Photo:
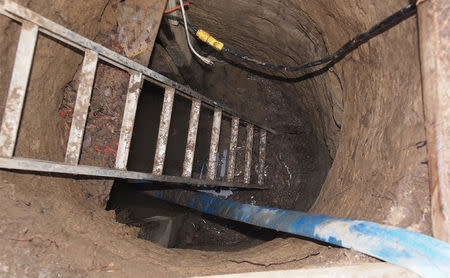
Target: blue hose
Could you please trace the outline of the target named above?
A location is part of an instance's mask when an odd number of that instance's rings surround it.
[[[411,270],[425,277],[450,277],[450,245],[446,243],[428,236],[403,229],[379,224],[372,222],[333,217],[322,215],[243,204],[216,198],[190,191],[180,190],[155,190],[142,193],[188,207],[206,213],[266,228],[315,239],[335,245],[353,249],[366,254]]]

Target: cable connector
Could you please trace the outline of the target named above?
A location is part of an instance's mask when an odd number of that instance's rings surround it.
[[[200,55],[193,47],[190,40],[189,32],[188,28],[187,19],[184,7],[184,3],[183,0],[179,0],[182,13],[183,17],[184,25],[186,34],[186,38],[190,49],[200,60],[209,65],[213,65],[213,62],[209,59]]]
[[[196,32],[196,36],[202,41],[208,44],[214,48],[219,51],[221,51],[224,46],[224,44],[213,37],[207,32],[201,29],[200,29]]]

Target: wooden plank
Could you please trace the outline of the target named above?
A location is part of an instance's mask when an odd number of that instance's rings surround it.
[[[367,263],[342,266],[325,266],[307,267],[298,269],[280,270],[241,273],[204,276],[197,276],[197,278],[246,278],[295,278],[299,277],[318,278],[345,278],[349,277],[356,278],[419,278],[419,275],[411,271],[401,267],[387,263],[382,262],[380,263]]]
[[[148,0],[144,1],[138,0],[129,0],[125,1],[121,1],[116,4],[117,29],[119,41],[127,57],[137,62],[142,65],[147,66],[149,62],[162,18],[166,5],[167,0]]]
[[[430,191],[431,197],[431,207],[432,229],[434,237],[450,243],[450,58],[449,54],[450,48],[450,30],[447,24],[442,23],[450,18],[450,0],[435,0],[433,1],[423,1],[418,8],[419,37],[420,47],[422,82],[427,143]]]

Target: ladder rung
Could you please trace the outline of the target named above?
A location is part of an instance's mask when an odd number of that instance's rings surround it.
[[[234,179],[235,172],[236,156],[237,145],[239,129],[239,118],[237,117],[232,117],[231,128],[230,144],[229,151],[229,156],[227,164],[227,179],[226,177],[227,182],[232,182]]]
[[[160,122],[157,142],[154,161],[153,170],[153,175],[162,175],[163,171],[167,145],[172,111],[173,104],[175,92],[174,88],[170,87],[166,88],[164,98],[162,110],[160,118]]]
[[[261,130],[260,133],[259,155],[259,163],[258,184],[263,186],[264,182],[265,167],[266,151],[267,137],[267,133],[265,130]]]
[[[23,108],[24,101],[35,49],[38,32],[38,28],[36,25],[26,22],[24,22],[22,26],[14,63],[11,80],[0,132],[0,156],[7,157],[12,157],[14,151]]]
[[[67,164],[76,165],[78,164],[81,150],[85,126],[88,114],[90,103],[92,90],[97,66],[98,55],[95,51],[87,50],[84,57],[83,64],[80,77],[75,106],[72,119],[71,128],[66,151],[65,161]]]
[[[117,151],[117,156],[115,166],[118,170],[119,169],[125,170],[127,165],[128,158],[130,149],[130,145],[132,137],[135,118],[142,82],[142,73],[137,72],[133,72],[130,76],[126,102],[124,110],[119,143]]]
[[[221,122],[222,116],[222,110],[215,108],[214,111],[213,122],[211,134],[210,150],[209,154],[207,174],[207,179],[212,180],[214,180],[216,175],[216,170],[217,154],[220,135]]]
[[[195,151],[197,135],[201,105],[201,101],[197,99],[192,99],[192,105],[190,115],[189,127],[186,146],[185,157],[183,164],[183,169],[182,176],[190,178],[192,175],[192,170]]]
[[[253,149],[254,127],[252,124],[247,124],[246,130],[247,130],[246,148],[245,151],[245,158],[244,179],[244,184],[248,184],[250,183],[251,173],[252,153]]]

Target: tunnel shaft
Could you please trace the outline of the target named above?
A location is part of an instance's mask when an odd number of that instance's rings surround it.
[[[294,73],[258,70],[222,56],[199,42],[194,46],[214,61],[214,66],[205,66],[189,54],[181,26],[164,19],[150,60],[149,67],[216,100],[251,118],[266,123],[281,134],[269,139],[266,183],[273,187],[267,191],[232,193],[230,200],[247,203],[371,221],[403,228],[428,235],[432,235],[430,195],[428,172],[431,161],[426,154],[431,132],[425,133],[424,104],[429,106],[429,98],[422,99],[422,86],[428,88],[431,82],[422,80],[425,57],[420,57],[417,16],[411,16],[353,51],[322,74],[302,79]],[[65,273],[76,275],[110,271],[140,276],[150,273],[168,276],[185,276],[297,268],[307,265],[339,264],[351,257],[350,263],[371,262],[376,260],[351,250],[331,248],[300,238],[254,231],[247,238],[246,227],[230,227],[229,238],[211,237],[208,244],[238,237],[237,249],[191,248],[199,227],[212,227],[213,235],[231,225],[177,208],[179,214],[192,213],[184,224],[191,225],[191,245],[184,249],[166,249],[138,238],[139,229],[117,223],[115,213],[105,210],[113,184],[112,180],[80,179],[64,176],[33,175],[2,170],[1,218],[4,250],[4,272],[29,275]],[[251,2],[239,0],[217,2],[196,0],[190,2],[187,11],[191,24],[205,30],[240,53],[277,64],[298,65],[330,54],[355,35],[365,31],[410,2],[360,1],[356,2],[264,1]],[[66,119],[61,119],[61,105],[73,102],[71,90],[82,56],[45,36],[39,36],[16,151],[22,157],[64,160]],[[84,3],[56,0],[51,4],[36,0],[18,2],[91,39],[108,41],[111,50],[116,46],[119,11],[137,11],[134,1],[91,1]],[[0,45],[2,67],[0,75],[1,110],[4,109],[20,26],[5,17],[0,17],[0,34],[6,43]],[[113,144],[115,125],[89,120],[93,128],[91,145],[83,145],[86,162],[112,163],[112,155],[95,151],[98,144]],[[119,93],[107,91],[114,85],[94,87],[93,96],[100,103],[106,103],[111,107],[96,111],[95,118],[122,112],[116,102],[123,101],[120,84],[114,84]],[[145,117],[160,109],[151,103],[158,93],[150,86],[143,85],[150,102],[138,109],[135,131],[145,138],[152,135],[147,126]],[[141,152],[146,139],[133,143],[130,160],[135,167],[150,168]],[[186,140],[179,133],[187,128],[174,125],[169,131],[175,151],[178,140]],[[178,151],[167,157],[167,171],[176,171],[179,160]],[[200,175],[207,158],[202,151],[194,165],[194,175]],[[101,69],[102,76],[113,79],[123,73]],[[207,139],[198,138],[197,148],[205,148]],[[226,141],[219,142],[219,154],[226,150]],[[180,108],[178,117],[183,118],[189,109]],[[204,115],[206,128],[212,115]],[[135,7],[130,10],[121,7]]]

